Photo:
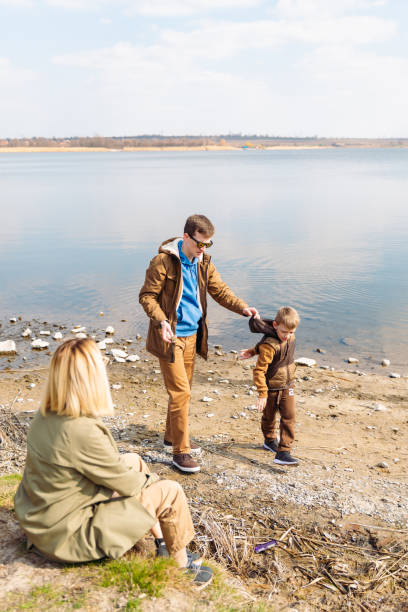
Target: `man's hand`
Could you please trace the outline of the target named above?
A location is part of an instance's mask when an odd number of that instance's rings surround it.
[[[251,350],[249,349],[243,349],[245,350],[241,350],[240,353],[239,359],[243,360],[246,359],[250,358],[253,356]]]
[[[164,342],[170,343],[172,342],[173,334],[171,327],[168,321],[165,320],[161,322],[161,336]]]
[[[258,312],[256,308],[250,307],[243,309],[242,314],[245,316],[251,317],[252,316],[257,319],[260,318],[259,312]]]
[[[258,411],[263,411],[266,405],[267,399],[266,397],[260,397],[262,398],[258,398],[257,401],[256,406]]]

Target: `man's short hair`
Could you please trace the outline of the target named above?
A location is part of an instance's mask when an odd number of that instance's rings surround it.
[[[278,324],[282,324],[289,330],[295,329],[299,325],[300,319],[298,312],[294,308],[287,306],[279,308],[277,312],[275,318],[275,322]]]
[[[188,217],[185,223],[184,229],[184,233],[188,233],[192,237],[196,231],[209,237],[210,237],[214,234],[215,228],[211,222],[205,215],[195,214]]]

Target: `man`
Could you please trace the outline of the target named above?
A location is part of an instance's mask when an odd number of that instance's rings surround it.
[[[145,282],[139,294],[139,300],[150,320],[146,344],[147,350],[160,359],[161,370],[169,398],[164,445],[173,448],[173,464],[183,472],[191,473],[200,471],[200,466],[189,453],[200,453],[200,447],[190,442],[188,428],[188,413],[196,352],[206,359],[208,351],[207,292],[222,306],[241,315],[259,317],[258,312],[236,296],[222,280],[206,251],[213,243],[211,239],[214,233],[214,227],[209,219],[202,215],[192,215],[186,220],[183,238],[172,238],[162,243],[157,256],[153,258],[146,272]]]

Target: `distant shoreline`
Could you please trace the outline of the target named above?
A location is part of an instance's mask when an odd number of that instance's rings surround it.
[[[204,151],[238,151],[283,150],[289,150],[352,149],[377,149],[381,148],[394,149],[403,149],[408,148],[408,145],[403,144],[399,145],[373,144],[343,144],[341,145],[289,145],[259,146],[247,147],[239,145],[235,146],[231,145],[210,145],[188,146],[162,146],[124,147],[119,149],[104,147],[4,147],[0,147],[0,153],[37,153],[100,152],[164,152],[169,151],[173,152]]]

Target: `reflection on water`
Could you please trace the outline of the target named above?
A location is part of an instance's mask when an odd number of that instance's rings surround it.
[[[340,150],[313,151],[275,151],[253,152],[0,154],[1,223],[0,228],[0,310],[3,323],[15,314],[60,322],[99,325],[98,314],[102,309],[111,322],[127,319],[121,330],[125,336],[147,331],[147,321],[138,303],[138,293],[149,261],[163,240],[181,233],[185,217],[194,212],[206,213],[216,225],[215,243],[211,250],[220,273],[237,294],[269,316],[282,304],[291,304],[300,310],[302,321],[298,333],[298,353],[309,353],[318,346],[326,349],[328,363],[355,354],[373,358],[374,364],[385,355],[402,368],[407,363],[406,344],[408,325],[407,237],[408,215],[406,203],[408,150]],[[255,339],[248,334],[247,321],[212,304],[210,308],[211,339],[228,347],[245,347]],[[349,348],[339,341],[348,337]]]

